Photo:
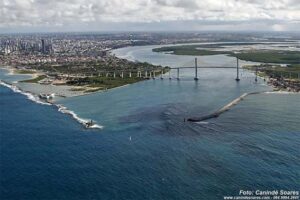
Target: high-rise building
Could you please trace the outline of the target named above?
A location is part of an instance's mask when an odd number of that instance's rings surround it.
[[[43,39],[41,40],[42,44],[42,48],[41,49],[42,53],[46,53],[46,49],[45,40]]]

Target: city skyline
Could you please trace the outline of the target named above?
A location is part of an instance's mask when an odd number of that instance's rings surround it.
[[[200,1],[182,0],[147,0],[135,1],[114,0],[110,1],[104,0],[99,1],[95,0],[65,0],[61,1],[33,0],[13,0],[15,1],[2,0],[0,3],[0,33],[23,32],[67,32],[90,31],[299,31],[300,27],[300,2],[296,0],[278,0],[274,1],[266,0],[261,1],[241,0],[227,0],[223,1],[211,0]]]

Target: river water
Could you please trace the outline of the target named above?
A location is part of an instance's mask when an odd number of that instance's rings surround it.
[[[184,122],[184,118],[199,116],[213,112],[245,92],[273,90],[261,80],[255,83],[253,74],[241,69],[241,82],[235,82],[235,69],[199,69],[199,82],[193,81],[194,69],[182,70],[180,82],[175,79],[169,80],[166,74],[163,79],[149,80],[104,92],[95,93],[90,95],[63,99],[57,102],[78,114],[81,118],[92,119],[105,128],[101,129],[86,130],[69,116],[58,112],[56,107],[36,104],[20,94],[14,93],[7,88],[0,86],[1,130],[1,199],[221,199],[226,195],[237,195],[240,189],[256,190],[273,189],[299,190],[300,170],[300,98],[300,94],[274,93],[251,95],[218,118],[199,123]],[[192,66],[194,57],[155,53],[151,51],[151,46],[144,47],[129,47],[113,51],[118,57],[171,66]],[[235,66],[235,59],[224,55],[215,56],[198,56],[199,66]],[[2,80],[15,79],[1,71],[0,76]],[[175,72],[171,72],[171,77],[175,77]]]

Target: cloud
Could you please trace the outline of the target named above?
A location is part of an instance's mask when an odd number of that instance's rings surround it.
[[[299,25],[300,19],[300,0],[0,0],[0,26],[3,31],[4,28],[11,29],[14,27],[25,27],[29,28],[40,27],[47,27],[52,28],[59,27],[72,27],[78,25],[78,29],[82,26],[92,29],[96,27],[86,26],[89,24],[96,25],[98,29],[102,29],[101,25],[106,28],[109,23],[112,25],[121,23],[126,24],[157,24],[167,22],[179,22],[187,21],[198,22],[200,27],[209,26],[208,22],[221,22],[220,28],[223,22],[226,26],[230,23],[238,29],[235,23],[239,22],[242,26],[246,24],[253,24],[253,22],[257,22],[261,23],[263,21],[270,24],[268,29],[281,30],[287,30],[293,24],[292,30],[296,28],[300,29]]]

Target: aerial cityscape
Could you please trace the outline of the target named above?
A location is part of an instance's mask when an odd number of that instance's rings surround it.
[[[21,199],[59,199],[181,199],[209,200],[228,199],[300,199],[300,123],[300,4],[297,0],[227,1],[207,0],[202,1],[178,0],[171,1],[165,0],[118,1],[74,0],[53,1],[41,0],[3,0],[0,5],[0,199],[6,200]]]

